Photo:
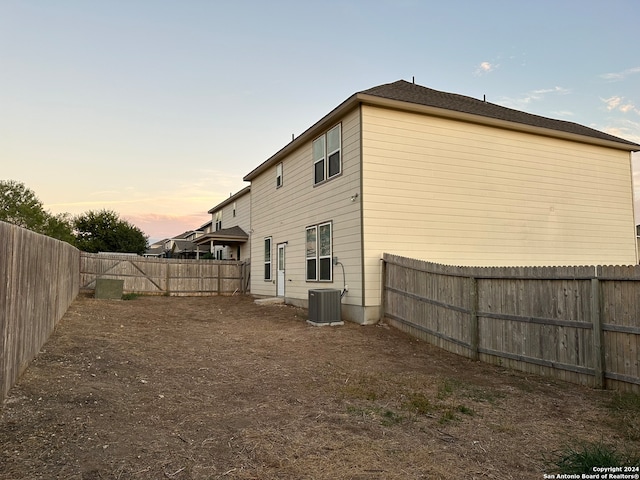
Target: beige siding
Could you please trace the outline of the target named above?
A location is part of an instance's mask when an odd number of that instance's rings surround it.
[[[232,202],[227,199],[225,202],[229,201],[229,203],[212,211],[212,231],[215,231],[216,213],[222,210],[222,228],[224,229],[238,226],[247,232],[250,227],[250,192],[247,192]],[[233,214],[233,203],[236,202],[236,215]]]
[[[237,226],[241,228],[248,234],[251,228],[251,206],[250,191],[238,197],[235,201],[236,205],[236,213],[235,218],[233,212],[233,201],[222,207],[222,228],[225,229]],[[223,259],[228,259],[232,258],[237,261],[237,247],[223,247]],[[246,244],[241,246],[240,259],[244,261],[250,258],[250,246],[248,241]],[[215,210],[212,214],[212,231],[215,231],[216,212],[220,210]],[[208,247],[205,245],[203,249]]]
[[[235,200],[236,206],[236,217],[233,216],[233,202],[223,208],[222,228],[229,228],[237,226],[243,229],[246,233],[250,233],[251,225],[250,210],[251,208],[250,191]],[[241,247],[241,259],[244,260],[250,258],[250,247],[248,242]],[[229,258],[227,250],[225,258]],[[234,252],[233,256],[234,260],[236,256]]]
[[[247,232],[250,228],[250,192],[239,197],[235,200],[236,206],[236,216],[233,215],[233,202],[230,203],[222,208],[222,228],[224,229],[238,226]],[[215,223],[215,213],[212,217]]]
[[[360,203],[360,135],[358,110],[354,110],[342,119],[342,175],[317,186],[313,186],[313,166],[311,142],[306,143],[286,157],[283,162],[283,185],[276,189],[276,165],[252,180],[251,190],[252,260],[251,294],[272,296],[276,294],[276,244],[286,242],[286,288],[285,295],[287,299],[305,301],[308,297],[308,290],[318,288],[343,288],[342,268],[338,265],[333,267],[333,282],[305,282],[305,227],[332,220],[333,238],[333,253],[344,266],[349,292],[343,300],[343,304],[362,305],[362,289]],[[263,278],[264,264],[264,237],[272,237],[272,282],[265,282]],[[358,197],[354,202],[350,198],[357,193]]]
[[[366,305],[379,304],[380,281],[379,260],[383,252],[457,265],[541,265],[636,264],[636,251],[629,152],[622,151],[450,120],[372,107],[363,106],[363,180],[366,289]]]

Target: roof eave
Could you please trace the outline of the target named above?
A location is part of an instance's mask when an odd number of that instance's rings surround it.
[[[214,242],[225,242],[240,243],[244,243],[248,241],[248,237],[238,236],[215,236],[213,237],[203,237],[195,241],[194,240],[194,244],[198,246],[208,244],[213,241]]]
[[[246,194],[250,192],[251,185],[245,187],[222,202],[211,208],[207,213],[211,214],[217,211],[231,203],[232,201],[236,200]],[[212,223],[211,221],[207,223]]]
[[[631,152],[640,150],[640,145],[603,139],[547,128],[529,125],[512,121],[497,119],[480,115],[402,101],[366,94],[357,94],[360,103],[413,112],[485,125],[510,130],[563,139],[623,150]]]
[[[249,182],[281,160],[304,143],[312,139],[325,129],[331,126],[348,112],[359,105],[364,104],[411,112],[426,114],[434,116],[490,126],[515,131],[574,141],[632,152],[640,150],[640,145],[603,139],[547,128],[530,125],[512,121],[497,119],[481,115],[468,113],[399,100],[392,99],[364,93],[356,93],[350,97],[296,138],[245,176],[243,180]]]
[[[359,104],[359,94],[354,94],[330,112],[292,141],[249,173],[242,179],[245,181],[250,181],[255,178],[269,168],[283,159],[294,150],[298,148],[306,142],[313,139],[322,131],[327,128],[354,108]]]

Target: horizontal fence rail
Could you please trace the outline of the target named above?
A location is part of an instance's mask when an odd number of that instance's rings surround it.
[[[516,267],[461,267],[444,265],[384,254],[383,303],[384,314],[391,324],[402,330],[452,352],[482,361],[589,386],[640,392],[640,266]]]
[[[247,289],[246,277],[249,270],[244,262],[219,260],[192,260],[153,258],[113,254],[94,254],[82,252],[80,258],[80,281],[81,289],[95,289],[96,279],[118,279],[124,281],[123,292],[153,295],[191,296],[202,296],[241,293],[246,293]]]

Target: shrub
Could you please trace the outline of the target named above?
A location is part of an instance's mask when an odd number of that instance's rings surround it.
[[[569,446],[562,451],[555,454],[555,458],[545,462],[554,468],[554,472],[572,474],[593,473],[593,467],[609,467],[632,466],[638,465],[640,461],[640,457],[633,457],[628,454],[617,451],[615,447],[600,442],[596,443],[582,443],[576,448]]]

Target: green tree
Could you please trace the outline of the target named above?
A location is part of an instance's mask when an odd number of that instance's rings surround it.
[[[139,229],[125,220],[120,219],[116,212],[107,210],[90,211],[76,217],[72,223],[75,230],[76,246],[83,251],[94,253],[101,252],[110,252],[143,254],[148,247],[148,237]]]
[[[73,244],[75,240],[73,233],[71,220],[67,214],[53,215],[44,209],[43,205],[32,190],[28,188],[22,183],[12,180],[0,180],[0,220]]]
[[[64,241],[73,245],[76,245],[76,239],[73,230],[73,221],[69,213],[63,213],[56,215],[48,215],[43,233],[48,236]]]
[[[34,192],[21,183],[11,180],[6,181],[2,180],[0,183],[0,220],[41,233],[46,221],[47,216],[42,203],[36,196]]]

